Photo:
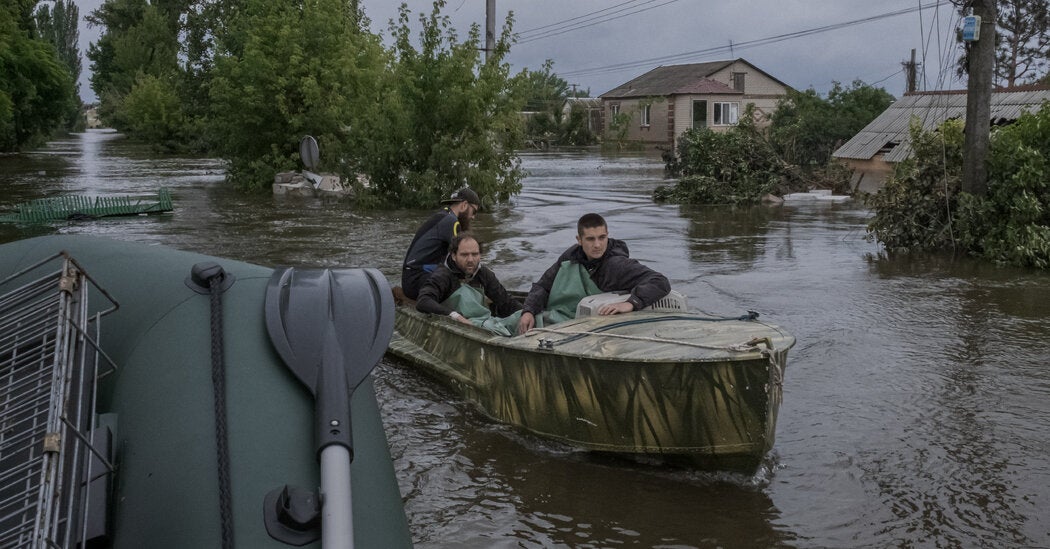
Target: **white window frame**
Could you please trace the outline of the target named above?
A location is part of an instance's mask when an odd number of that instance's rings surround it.
[[[717,126],[729,126],[738,124],[739,112],[739,103],[735,102],[713,102],[712,125]]]
[[[642,105],[642,108],[640,112],[641,116],[641,127],[649,127],[651,124],[651,105],[645,104],[647,105]]]
[[[611,116],[615,116],[619,114],[620,110],[620,105],[617,103],[615,103],[610,105],[610,110]]]

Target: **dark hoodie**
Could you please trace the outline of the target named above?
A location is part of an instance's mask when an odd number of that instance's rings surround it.
[[[637,311],[651,305],[668,294],[670,290],[670,284],[665,276],[630,258],[627,243],[609,237],[606,251],[601,258],[593,260],[588,258],[580,245],[576,244],[565,251],[552,266],[545,271],[538,282],[533,284],[523,307],[524,311],[537,315],[546,308],[551,288],[562,263],[567,260],[584,266],[594,283],[604,292],[630,292],[629,301]]]
[[[453,294],[463,284],[467,284],[480,290],[492,303],[492,311],[495,316],[502,317],[508,316],[521,309],[521,303],[510,295],[491,270],[480,264],[473,276],[469,278],[455,263],[451,256],[446,256],[445,261],[434,270],[426,280],[419,292],[416,309],[422,312],[445,315],[451,314],[453,310],[441,304]]]

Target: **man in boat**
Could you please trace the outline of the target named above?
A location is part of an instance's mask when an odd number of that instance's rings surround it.
[[[443,210],[432,215],[417,231],[407,252],[403,264],[401,286],[405,296],[415,301],[427,277],[442,261],[446,255],[452,239],[461,232],[469,229],[470,222],[480,208],[480,200],[478,194],[467,186],[454,192],[449,198],[442,201],[446,206]]]
[[[532,287],[526,299],[518,326],[518,333],[523,334],[536,326],[536,317],[551,306],[552,289],[558,286],[558,309],[563,311],[562,318],[554,317],[554,322],[574,317],[576,305],[584,296],[602,292],[631,292],[626,301],[604,305],[598,311],[599,315],[619,314],[642,309],[665,297],[670,291],[670,284],[665,276],[630,258],[627,244],[620,240],[609,238],[606,220],[596,213],[587,213],[580,218],[577,225],[577,243],[565,251]],[[575,280],[575,289],[565,290],[573,286]]]
[[[422,312],[448,316],[462,323],[472,324],[468,317],[476,317],[478,312],[492,313],[499,317],[508,317],[522,308],[521,302],[512,297],[489,268],[480,263],[481,246],[479,241],[469,233],[461,233],[453,238],[446,259],[426,279],[418,295],[416,309]],[[486,299],[492,303],[491,310],[483,303]],[[462,290],[465,285],[471,290]],[[455,300],[449,300],[458,293]],[[454,303],[460,310],[452,307]]]

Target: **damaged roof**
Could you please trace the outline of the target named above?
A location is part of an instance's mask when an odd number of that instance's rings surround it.
[[[910,93],[895,102],[852,138],[833,153],[833,157],[849,159],[867,160],[884,150],[883,160],[887,162],[899,162],[911,156],[909,129],[910,120],[914,117],[919,119],[924,130],[934,129],[946,120],[953,119],[965,120],[966,114],[967,93],[964,89],[947,91]],[[1033,85],[993,90],[991,97],[991,122],[993,126],[1006,124],[1015,120],[1023,113],[1037,110],[1044,101],[1050,100],[1050,86]]]

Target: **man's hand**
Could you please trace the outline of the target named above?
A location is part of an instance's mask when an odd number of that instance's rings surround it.
[[[535,326],[535,318],[533,314],[529,312],[523,312],[520,318],[517,331],[519,335],[524,334],[530,330]]]
[[[449,315],[455,320],[461,323],[468,325],[473,325],[471,321],[457,311],[455,311]]]
[[[634,305],[626,301],[624,302],[614,303],[605,305],[598,309],[598,315],[612,315],[634,311]]]

